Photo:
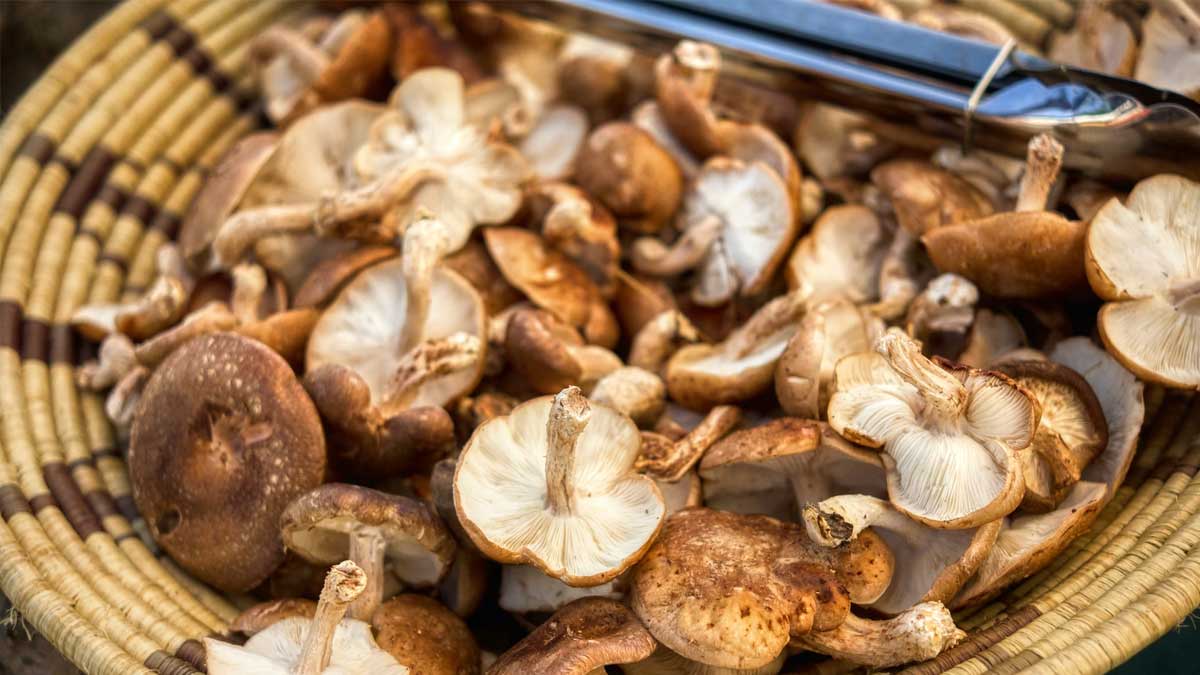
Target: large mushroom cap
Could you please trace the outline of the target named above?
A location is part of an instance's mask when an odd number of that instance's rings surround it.
[[[683,187],[682,175],[672,156],[647,132],[628,122],[611,122],[595,129],[588,137],[576,160],[575,178],[579,185],[596,198],[618,218],[622,226],[641,232],[655,232],[662,228],[678,208]]]
[[[641,440],[636,425],[627,417],[604,405],[589,405],[577,388],[568,388],[556,396],[541,397],[519,405],[507,416],[487,421],[477,429],[464,448],[457,463],[454,496],[460,520],[480,550],[493,559],[508,563],[527,562],[573,586],[595,585],[614,578],[641,556],[661,527],[665,509],[662,497],[650,478],[631,472]]]
[[[762,516],[742,515],[693,507],[671,515],[661,535],[635,569],[631,586],[631,607],[659,642],[686,658],[715,666],[744,669],[763,667],[777,658],[793,636],[836,627],[847,615],[851,601],[874,600],[891,580],[891,557],[885,543],[867,532],[851,545],[831,550],[810,543],[801,526]]]
[[[284,560],[278,525],[280,515],[292,499],[323,482],[326,464],[324,435],[315,408],[285,360],[258,342],[224,332],[199,337],[181,347],[156,368],[144,390],[131,432],[129,466],[134,499],[156,540],[185,569],[206,582],[229,592],[246,591],[262,581]]]
[[[836,391],[829,405],[829,425],[852,441],[882,448],[890,501],[905,513],[930,526],[952,529],[976,528],[1013,511],[1025,493],[1016,451],[1028,446],[1035,432],[1039,413],[1035,400],[1003,374],[933,363],[920,354],[920,345],[894,328],[876,342],[876,351],[845,357],[836,368]]]
[[[443,576],[453,560],[456,546],[451,533],[429,507],[416,500],[348,484],[328,483],[301,496],[288,505],[280,519],[283,541],[288,548],[312,563],[321,564],[346,559],[351,547],[351,537],[363,529],[377,532],[383,537],[385,562],[395,576],[413,585],[432,586]]]
[[[645,659],[655,650],[656,642],[631,611],[618,601],[605,598],[583,598],[568,604],[499,658],[488,672],[492,675],[524,675],[532,673],[554,673],[558,675],[584,675],[603,670],[606,665],[623,664]]]
[[[912,234],[919,236],[943,227],[987,216],[993,213],[994,206],[987,196],[967,181],[950,172],[923,161],[908,159],[895,159],[877,166],[871,173],[872,180],[890,200],[899,224]]]
[[[438,601],[422,595],[403,594],[384,602],[373,615],[370,620],[378,646],[416,673],[434,675],[477,675],[480,670],[480,650],[466,623]]]
[[[1108,350],[1139,377],[1173,387],[1200,388],[1200,184],[1178,176],[1162,175],[1140,181],[1123,204],[1114,198],[1095,215],[1087,236],[1087,277],[1094,291],[1108,302],[1101,310],[1098,321],[1100,333]]]

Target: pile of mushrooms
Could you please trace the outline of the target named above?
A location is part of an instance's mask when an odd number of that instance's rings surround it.
[[[81,387],[100,393],[126,447],[133,496],[154,541],[188,573],[221,591],[252,600],[231,628],[235,644],[207,639],[209,673],[774,673],[826,656],[866,668],[891,668],[935,657],[964,639],[950,611],[980,604],[1038,570],[1089,528],[1128,472],[1144,416],[1143,387],[1200,388],[1200,183],[1168,174],[1121,186],[1064,171],[1064,147],[1046,134],[1031,139],[1024,159],[938,146],[825,103],[790,101],[784,115],[737,103],[763,92],[724,73],[717,49],[685,40],[667,54],[650,54],[471,3],[423,4],[310,16],[266,31],[254,42],[263,95],[278,129],[253,135],[230,150],[197,197],[176,241],[159,251],[157,274],[142,294],[78,309],[72,325],[99,349],[76,373]],[[983,15],[988,3],[903,2],[904,12],[877,1],[879,14],[993,39],[1008,35],[1096,57],[1119,71],[1161,61],[1160,34],[1191,30],[1182,3],[1158,2],[1139,33],[1142,59],[1094,51],[1107,26],[1137,19],[1085,3],[1071,35],[1068,16]],[[1005,3],[1036,10],[1068,3]],[[1140,45],[1103,39],[1105,49]]]

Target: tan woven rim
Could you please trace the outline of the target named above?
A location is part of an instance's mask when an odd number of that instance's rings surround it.
[[[91,346],[78,343],[66,322],[80,304],[135,297],[151,280],[155,250],[177,230],[183,213],[221,152],[257,125],[256,99],[249,90],[244,47],[257,30],[302,7],[287,0],[129,0],[91,29],[49,69],[0,126],[0,588],[26,619],[76,665],[88,673],[191,673],[204,670],[200,637],[221,634],[237,612],[232,603],[185,575],[158,551],[134,506],[124,465],[97,396],[77,390],[73,372]],[[1146,422],[1134,468],[1092,528],[1044,570],[991,604],[958,618],[972,637],[934,661],[912,667],[907,673],[1105,672],[1173,628],[1200,602],[1200,399],[1148,388]]]

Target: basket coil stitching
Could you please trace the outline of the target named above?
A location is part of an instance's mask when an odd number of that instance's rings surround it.
[[[56,62],[8,115],[0,129],[0,548],[0,587],[29,622],[80,668],[90,673],[191,673],[203,668],[199,637],[223,631],[236,612],[230,603],[184,574],[155,548],[130,498],[128,479],[98,395],[76,390],[73,369],[94,345],[77,345],[66,321],[80,304],[133,298],[152,281],[156,248],[174,236],[183,213],[221,152],[255,126],[258,114],[245,87],[245,44],[259,29],[301,7],[283,0],[129,0],[95,26]],[[1147,392],[1147,421],[1133,470],[1092,528],[1045,569],[995,602],[959,618],[972,637],[935,660],[909,669],[910,673],[1104,672],[1169,630],[1200,602],[1200,490],[1200,404],[1190,395],[1149,388]]]

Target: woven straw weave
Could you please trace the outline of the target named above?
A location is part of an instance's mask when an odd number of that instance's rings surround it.
[[[184,575],[154,545],[131,499],[128,477],[98,396],[77,390],[73,371],[95,348],[72,335],[67,319],[82,304],[127,299],[140,293],[153,278],[155,249],[174,236],[188,205],[221,153],[259,123],[246,61],[246,43],[265,26],[304,8],[287,0],[129,0],[95,26],[57,60],[5,119],[0,131],[0,588],[29,623],[85,672],[102,674],[203,672],[202,637],[222,634],[238,611],[231,602]],[[1200,602],[1200,400],[1152,388],[1146,392],[1147,416],[1137,457],[1127,479],[1093,527],[1047,568],[987,606],[957,618],[972,635],[966,643],[907,673],[1104,672],[1170,630]]]

